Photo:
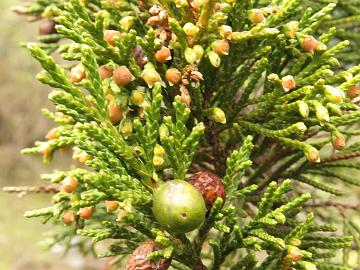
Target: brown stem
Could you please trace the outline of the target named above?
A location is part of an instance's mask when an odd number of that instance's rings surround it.
[[[20,197],[21,196],[24,196],[28,194],[29,193],[57,193],[60,191],[60,187],[57,185],[51,185],[43,186],[45,185],[41,185],[37,186],[27,186],[11,187],[13,186],[3,187],[2,191],[3,190],[4,192],[13,193],[18,193]]]
[[[352,159],[350,158],[360,157],[360,151],[356,151],[356,152],[347,153],[345,154],[337,155],[322,159],[317,165],[326,163],[333,162],[341,160]]]

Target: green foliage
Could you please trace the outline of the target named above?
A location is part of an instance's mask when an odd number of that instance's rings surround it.
[[[53,206],[25,213],[26,217],[43,217],[45,222],[52,220],[56,223],[62,220],[67,226],[66,238],[55,236],[54,241],[70,245],[68,240],[77,235],[92,239],[94,243],[112,238],[108,251],[99,256],[115,256],[114,264],[123,269],[126,256],[147,239],[154,239],[163,248],[148,254],[148,259],[172,258],[172,269],[199,269],[204,266],[210,269],[282,269],[349,269],[354,265],[348,253],[360,249],[358,215],[352,212],[355,207],[347,203],[336,203],[334,197],[350,194],[353,186],[360,186],[358,179],[360,164],[353,161],[360,156],[358,99],[360,78],[359,53],[359,1],[254,0],[200,1],[46,0],[37,0],[31,5],[15,8],[16,12],[56,21],[56,31],[40,36],[38,43],[29,43],[26,47],[44,70],[37,75],[38,80],[56,89],[48,95],[55,108],[55,112],[44,110],[44,114],[59,125],[47,135],[47,140],[35,143],[35,147],[23,150],[24,154],[41,154],[46,162],[51,160],[56,150],[73,147],[73,158],[86,166],[44,175],[43,179],[63,187],[53,196]],[[157,221],[152,211],[153,192],[165,182],[172,179],[184,180],[194,172],[210,170],[221,177],[225,186],[226,198],[217,197],[199,230],[187,234],[167,232]],[[58,63],[49,54],[55,51],[71,64]],[[63,188],[70,177],[78,185],[70,191]],[[87,207],[96,211],[91,217],[84,218],[80,213]],[[330,207],[346,211],[343,218],[335,217]],[[106,205],[109,201],[117,203],[117,209],[110,210]],[[73,213],[75,218],[68,223],[64,216]],[[344,236],[334,232],[337,228],[344,230]],[[337,254],[342,250],[344,255],[342,261]],[[354,170],[353,176],[343,169]]]

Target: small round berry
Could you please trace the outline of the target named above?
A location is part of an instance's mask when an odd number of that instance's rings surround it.
[[[107,212],[113,212],[117,210],[119,206],[119,203],[116,201],[107,201],[109,200],[105,201],[105,204]]]
[[[85,219],[90,219],[94,213],[95,211],[95,207],[91,206],[92,207],[86,207],[80,208],[80,211],[79,209],[78,213],[80,217],[80,218]]]
[[[195,188],[199,190],[203,197],[206,203],[207,208],[210,209],[218,197],[222,198],[224,201],[226,197],[225,188],[225,187],[220,177],[211,172],[206,171],[204,172],[198,172],[194,174],[189,178],[186,180],[191,184],[195,187]]]
[[[106,80],[104,79],[111,78],[113,75],[113,68],[109,66],[103,65],[101,66],[100,66],[98,70],[99,74],[101,80]]]
[[[171,84],[174,85],[180,82],[182,78],[182,74],[181,73],[178,69],[174,68],[171,68],[166,71],[165,76],[166,80]]]
[[[206,212],[205,202],[201,194],[194,186],[187,182],[182,180],[172,180],[161,185],[155,192],[153,196],[153,212],[157,221],[166,229],[173,233],[184,233],[189,232],[199,227],[204,220]]]
[[[217,54],[222,56],[224,55],[228,55],[229,53],[230,47],[228,41],[224,40],[216,40],[213,45],[213,49]]]
[[[132,75],[129,69],[125,66],[121,66],[117,68],[116,68],[113,73],[113,78],[116,84],[120,86],[125,86],[129,84],[132,80]]]
[[[46,20],[42,21],[40,25],[39,26],[39,30],[38,28],[39,35],[47,35],[51,34],[56,33],[55,25],[56,25],[55,21],[51,19]]]
[[[122,112],[123,114],[123,110],[115,104],[114,103],[110,103],[108,107],[109,111],[109,115],[110,121],[111,121],[113,125],[117,125],[122,119],[123,117]]]
[[[166,270],[170,267],[171,259],[162,258],[157,260],[152,260],[148,259],[148,254],[162,249],[162,246],[158,244],[152,240],[148,240],[137,247],[132,254],[129,259],[125,267],[125,270],[150,270],[154,269],[161,270]]]
[[[105,30],[104,33],[104,40],[112,46],[116,46],[114,38],[116,37],[120,37],[121,35],[122,34],[118,31],[114,30]]]
[[[69,175],[63,180],[62,191],[69,193],[73,192],[78,186],[78,180],[74,177]]]
[[[160,63],[164,63],[172,59],[171,54],[171,52],[169,48],[163,46],[160,50],[155,53],[155,57],[156,61]]]
[[[302,48],[307,52],[311,52],[312,53],[319,47],[320,43],[320,42],[313,37],[312,36],[308,36],[304,38],[301,43]]]
[[[86,75],[84,67],[81,63],[71,69],[70,76],[70,80],[75,83],[79,83],[80,82],[87,77],[86,76]]]
[[[69,225],[75,221],[76,215],[74,212],[69,210],[69,211],[64,212],[62,216],[62,220],[65,225]]]
[[[360,94],[360,86],[358,85],[354,85],[350,87],[347,93],[348,97],[352,99],[353,99],[359,96]]]

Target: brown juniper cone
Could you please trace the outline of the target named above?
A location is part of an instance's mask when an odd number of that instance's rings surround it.
[[[54,20],[50,19],[46,20],[44,20],[40,23],[38,31],[39,33],[39,35],[47,35],[51,34],[56,33],[56,29],[55,28],[56,24]]]
[[[150,240],[149,240],[147,241],[146,241],[136,248],[130,257],[125,267],[125,270],[164,270],[168,269],[171,263],[171,259],[167,259],[151,260],[146,257],[150,253],[161,249],[162,247],[154,241]]]
[[[183,74],[181,83],[186,86],[190,84],[190,81],[199,81],[203,80],[203,75],[198,71],[196,66],[194,65],[188,65],[184,67],[182,74]]]
[[[186,180],[190,183],[200,191],[206,203],[207,209],[210,209],[214,203],[218,196],[224,200],[226,199],[225,187],[220,177],[219,177],[213,173],[208,171],[201,171],[194,174]]]
[[[139,67],[144,68],[145,64],[149,61],[148,60],[143,49],[140,45],[136,45],[132,52],[132,56],[134,59],[136,63]]]
[[[170,40],[174,38],[171,31],[169,29],[168,15],[166,11],[159,7],[155,5],[149,9],[149,13],[152,15],[147,21],[147,25],[151,27],[157,27],[155,30],[156,37],[163,41],[163,45],[166,46],[169,44]]]
[[[191,97],[189,92],[187,88],[183,85],[181,85],[179,90],[180,90],[182,100],[184,104],[188,107],[190,107],[191,101]]]
[[[180,91],[182,99],[185,104],[185,105],[189,107],[191,102],[191,98],[187,87],[190,83],[192,81],[199,81],[203,80],[203,75],[198,71],[196,66],[192,65],[186,65],[182,71],[182,76],[181,80]]]

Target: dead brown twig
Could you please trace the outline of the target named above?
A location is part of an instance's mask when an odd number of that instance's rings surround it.
[[[317,165],[326,163],[333,162],[341,160],[352,159],[350,158],[360,157],[360,151],[355,151],[357,152],[353,152],[339,155],[331,156],[327,158],[322,159]]]
[[[12,193],[18,193],[18,197],[22,197],[30,193],[57,193],[60,191],[60,187],[57,185],[49,185],[45,186],[43,185],[40,185],[36,186],[19,186],[17,187],[11,186],[4,187],[1,189],[5,192]]]

